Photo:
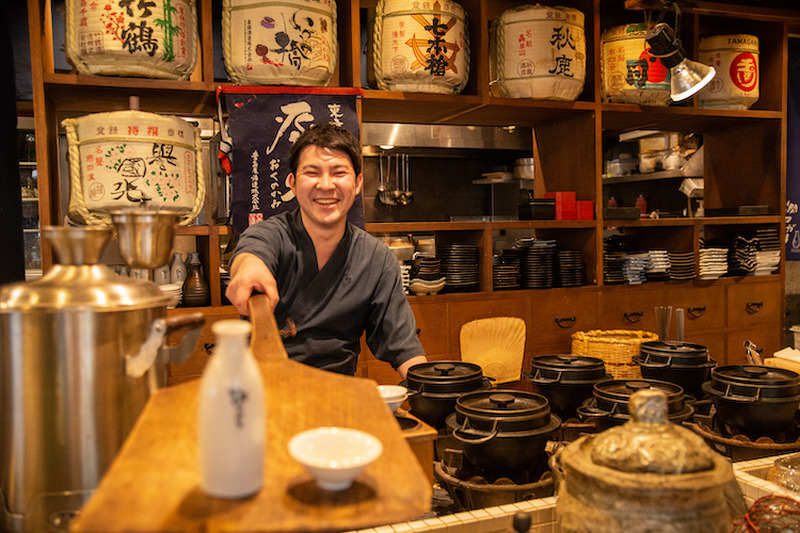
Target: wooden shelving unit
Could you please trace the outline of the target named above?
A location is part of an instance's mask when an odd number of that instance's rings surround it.
[[[482,249],[480,293],[411,297],[425,349],[432,358],[457,357],[459,327],[468,320],[499,314],[522,316],[528,324],[528,358],[540,353],[568,351],[571,332],[598,327],[654,327],[647,318],[634,325],[618,319],[633,308],[648,313],[654,305],[705,307],[707,313],[687,326],[687,333],[707,342],[719,363],[743,360],[744,352],[736,346],[743,334],[768,351],[782,346],[784,264],[778,274],[757,278],[654,283],[636,287],[603,285],[603,236],[605,228],[616,227],[641,237],[647,244],[664,243],[678,251],[698,251],[701,234],[767,227],[784,232],[783,208],[785,203],[788,34],[800,27],[797,12],[699,1],[684,9],[682,35],[689,57],[696,57],[702,35],[720,33],[753,33],[760,39],[761,98],[747,111],[700,109],[697,99],[665,108],[603,102],[601,91],[600,32],[607,26],[641,21],[642,12],[625,10],[622,3],[603,0],[544,0],[545,4],[573,6],[584,13],[588,60],[584,92],[573,102],[497,98],[489,93],[489,22],[507,9],[529,3],[521,0],[460,0],[468,15],[472,55],[469,81],[462,94],[453,96],[366,90],[360,105],[361,120],[371,122],[532,127],[536,196],[548,191],[575,190],[580,198],[595,200],[597,217],[590,221],[529,221],[369,223],[366,230],[376,234],[431,233],[446,241],[474,242]],[[129,96],[137,95],[143,111],[210,117],[214,116],[215,92],[212,18],[219,14],[219,0],[197,0],[200,27],[199,60],[190,81],[176,81],[86,76],[55,71],[54,60],[62,45],[53,41],[51,0],[28,0],[41,225],[58,224],[64,218],[61,210],[58,136],[60,120],[69,115],[127,109]],[[705,208],[723,208],[746,204],[768,205],[775,215],[694,219],[602,220],[604,142],[634,128],[702,133],[705,147]],[[534,230],[541,235],[553,235],[580,250],[586,266],[587,286],[567,289],[500,291],[492,290],[492,236],[502,230]],[[361,21],[374,0],[339,0],[339,63],[331,86],[360,86],[362,63]],[[212,289],[211,318],[231,315],[231,308],[221,307],[219,239],[232,234],[228,226],[193,226],[180,229],[179,235],[196,237]],[[362,357],[361,373],[382,381],[397,381],[392,369],[368,356]],[[749,314],[736,306],[749,298],[771,299],[758,314]],[[52,250],[43,242],[43,269],[52,267]],[[554,326],[554,318],[573,317],[568,328]]]

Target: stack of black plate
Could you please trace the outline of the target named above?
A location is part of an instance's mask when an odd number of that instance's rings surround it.
[[[441,273],[446,277],[445,292],[476,292],[479,287],[479,250],[476,245],[462,244],[436,245],[436,254],[441,263]]]
[[[498,254],[493,257],[493,286],[495,290],[501,290],[516,289],[520,288],[520,250],[515,250],[507,249]]]
[[[521,268],[522,284],[525,289],[544,289],[553,287],[555,278],[554,273],[554,242],[550,241],[541,241],[542,245],[532,246],[526,249]]]
[[[441,260],[437,258],[421,258],[416,260],[415,261],[415,267],[412,271],[412,277],[428,281],[434,281],[441,278]]]
[[[624,259],[627,254],[616,252],[612,252],[606,251],[603,256],[604,266],[604,284],[621,284],[627,282],[623,272]]]
[[[580,250],[557,250],[558,268],[557,267],[558,281],[561,287],[571,287],[583,285],[583,264]]]
[[[762,228],[756,230],[756,235],[758,239],[760,251],[781,250],[782,246],[779,236],[778,230],[774,228]]]
[[[695,264],[694,253],[690,251],[690,252],[669,252],[670,265],[669,274],[671,280],[689,280],[695,278]]]

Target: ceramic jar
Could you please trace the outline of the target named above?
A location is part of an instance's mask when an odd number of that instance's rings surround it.
[[[199,256],[198,252],[191,252],[187,270],[187,277],[183,285],[183,306],[188,307],[200,307],[210,305],[210,290],[209,285],[203,273],[202,265]]]

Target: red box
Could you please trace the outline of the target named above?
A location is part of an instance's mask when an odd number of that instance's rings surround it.
[[[556,192],[545,193],[545,198],[555,198],[555,220],[575,220],[577,217],[577,212],[576,191],[558,191]]]
[[[594,220],[594,202],[590,200],[585,201],[577,201],[577,220]]]

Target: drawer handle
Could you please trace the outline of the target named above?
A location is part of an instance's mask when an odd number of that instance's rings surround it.
[[[631,313],[624,313],[624,316],[628,321],[632,323],[636,323],[640,321],[643,317],[643,312],[633,312]]]
[[[687,309],[688,314],[693,318],[698,318],[704,315],[706,309],[705,305],[700,307],[692,307]]]
[[[746,305],[747,311],[750,313],[755,313],[759,312],[762,308],[763,306],[763,302],[747,302]]]
[[[572,316],[574,317],[556,318],[555,321],[560,328],[567,329],[571,327],[575,324],[576,317]]]

